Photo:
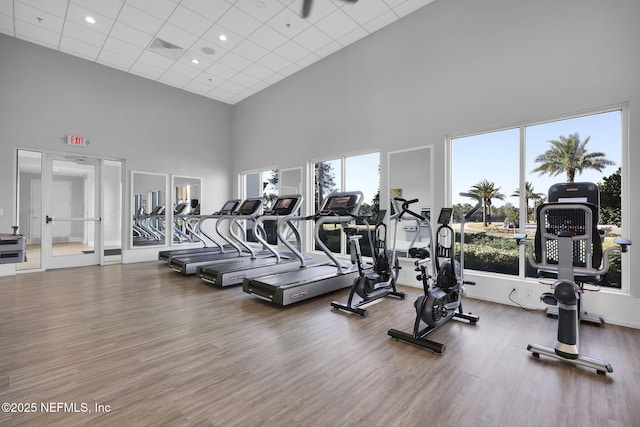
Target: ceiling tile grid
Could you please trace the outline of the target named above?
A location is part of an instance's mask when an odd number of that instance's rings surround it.
[[[0,32],[18,38],[229,104],[234,104],[276,83],[294,73],[390,24],[400,18],[430,3],[435,0],[361,0],[355,3],[338,0],[314,0],[309,16],[305,20],[301,16],[303,0],[0,0]],[[85,20],[90,16],[95,22]]]

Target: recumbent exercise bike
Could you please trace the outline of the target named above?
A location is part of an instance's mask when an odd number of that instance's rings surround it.
[[[537,269],[540,276],[544,278],[553,277],[554,281],[551,287],[553,291],[544,293],[540,299],[548,305],[557,306],[558,312],[557,340],[554,348],[529,343],[527,349],[536,357],[543,355],[595,369],[600,375],[613,372],[611,364],[605,361],[580,355],[579,342],[580,301],[584,283],[597,283],[609,269],[609,254],[614,251],[626,252],[631,243],[628,239],[617,238],[613,241],[617,246],[608,247],[603,253],[601,238],[597,228],[598,220],[598,206],[586,200],[598,200],[598,187],[592,183],[561,183],[551,187],[550,192],[557,191],[577,195],[585,195],[585,197],[573,197],[559,198],[557,202],[541,204],[536,211],[537,227],[534,245],[526,241],[526,234],[518,234],[514,236],[517,243],[525,246],[528,262]]]

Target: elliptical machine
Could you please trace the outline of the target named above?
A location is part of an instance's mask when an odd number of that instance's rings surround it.
[[[615,246],[608,247],[602,252],[600,236],[597,229],[598,219],[598,206],[589,202],[573,201],[567,199],[561,202],[553,202],[540,205],[536,210],[537,224],[535,247],[526,241],[526,234],[518,234],[513,237],[519,245],[524,245],[529,264],[537,269],[540,274],[547,277],[552,274],[556,279],[551,287],[553,292],[546,292],[540,298],[544,303],[558,307],[557,341],[553,348],[530,343],[527,347],[534,357],[539,358],[541,354],[578,365],[595,369],[598,374],[613,373],[613,368],[609,362],[584,356],[579,353],[580,298],[583,292],[582,281],[590,277],[597,278],[609,270],[609,254],[614,251],[626,252],[631,244],[631,240],[619,238],[614,239]],[[597,185],[590,183],[573,183],[574,193],[589,187],[597,191]]]
[[[388,330],[388,335],[395,339],[411,343],[430,350],[437,354],[443,353],[446,349],[446,345],[427,339],[426,336],[454,317],[466,320],[473,324],[479,321],[479,316],[463,312],[462,305],[462,300],[464,292],[464,285],[475,285],[475,282],[463,280],[464,252],[464,227],[466,220],[470,217],[480,208],[482,200],[478,195],[470,193],[460,193],[461,196],[475,199],[478,203],[461,218],[460,242],[460,263],[455,258],[455,232],[449,224],[453,212],[453,208],[442,208],[438,220],[439,226],[436,232],[436,238],[430,233],[430,244],[428,248],[413,248],[408,252],[411,257],[418,258],[415,262],[416,270],[421,273],[416,278],[422,282],[424,293],[417,298],[414,304],[416,315],[412,334],[393,329]],[[402,212],[417,217],[426,222],[431,230],[431,225],[427,219],[409,210],[409,205],[418,200],[395,199],[402,203]],[[427,268],[427,263],[431,263],[432,275]],[[423,321],[427,326],[421,328]]]
[[[389,296],[405,300],[406,294],[397,290],[395,285],[400,267],[396,254],[396,241],[395,236],[391,257],[387,248],[387,226],[383,221],[385,213],[381,211],[382,215],[378,216],[372,236],[370,225],[365,217],[364,221],[367,227],[373,263],[372,267],[366,269],[363,263],[360,242],[362,235],[357,235],[358,229],[354,227],[346,227],[342,229],[348,237],[352,263],[357,264],[359,275],[352,284],[348,299],[346,304],[333,301],[331,307],[357,314],[363,317],[368,316],[368,311],[361,307],[376,300]],[[396,236],[397,230],[399,211],[389,219],[394,219]],[[359,297],[360,301],[354,302],[355,294]]]

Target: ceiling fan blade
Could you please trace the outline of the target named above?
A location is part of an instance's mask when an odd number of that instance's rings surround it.
[[[310,12],[312,3],[312,0],[305,0],[303,1],[302,16],[303,18],[307,18]]]
[[[303,0],[302,17],[303,18],[307,18],[310,12],[312,4],[312,0]],[[355,3],[359,0],[342,0],[351,3]]]

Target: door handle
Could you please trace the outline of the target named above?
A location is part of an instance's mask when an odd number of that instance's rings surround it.
[[[53,218],[47,215],[46,216],[46,224],[47,224],[53,221]]]

